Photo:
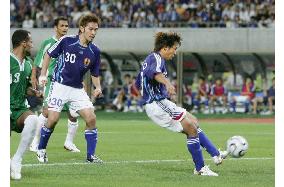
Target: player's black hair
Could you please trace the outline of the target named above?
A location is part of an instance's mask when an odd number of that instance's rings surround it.
[[[157,52],[161,50],[162,48],[167,47],[173,47],[177,42],[180,46],[182,40],[180,36],[177,33],[173,32],[167,32],[169,33],[163,32],[158,32],[155,37],[154,51]]]
[[[57,26],[58,26],[59,22],[62,21],[67,21],[68,23],[68,19],[65,17],[61,17],[63,16],[59,17],[54,20],[54,24],[52,25]]]
[[[30,32],[26,30],[18,29],[20,30],[17,30],[13,33],[12,38],[12,45],[13,49],[14,49],[19,46],[22,42],[27,41],[28,41]]]
[[[79,21],[79,27],[86,27],[88,23],[93,22],[97,23],[99,27],[101,23],[101,21],[99,17],[98,17],[94,14],[87,14],[89,15],[82,16]],[[79,34],[81,33],[79,28]]]

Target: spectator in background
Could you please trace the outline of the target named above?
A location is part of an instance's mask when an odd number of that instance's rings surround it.
[[[20,27],[26,15],[31,15],[34,22],[38,19],[37,13],[41,11],[45,17],[52,15],[51,21],[57,16],[73,17],[72,25],[76,26],[77,21],[80,16],[92,12],[103,19],[102,27],[125,27],[129,24],[121,24],[122,20],[132,23],[130,27],[190,27],[194,28],[201,27],[224,27],[226,22],[227,28],[248,27],[274,27],[275,4],[275,0],[267,1],[254,1],[246,2],[237,0],[227,1],[203,1],[189,0],[185,1],[171,0],[164,1],[160,0],[143,0],[131,1],[129,0],[119,1],[99,0],[59,1],[52,1],[40,0],[36,1],[12,1],[10,4],[10,13],[11,27]],[[50,24],[48,27],[52,27]]]
[[[199,80],[198,91],[193,100],[193,105],[194,107],[192,113],[197,113],[200,109],[200,104],[204,104],[205,106],[205,110],[204,108],[203,113],[208,114],[209,112],[209,100],[210,88],[208,83],[206,82],[205,77],[201,76],[200,75]]]
[[[255,86],[251,77],[247,77],[242,87],[241,94],[239,96],[235,96],[233,97],[231,102],[231,106],[233,110],[233,112],[236,112],[236,104],[239,103],[243,103],[245,106],[245,113],[247,113],[249,112],[249,108],[251,103],[255,96]]]
[[[75,27],[78,23],[79,19],[83,14],[80,10],[79,12],[79,8],[76,6],[75,6],[73,11],[70,16],[72,17],[72,23]]]
[[[34,27],[34,22],[28,14],[27,16],[26,14],[25,19],[23,22],[22,27],[26,29],[29,29]]]
[[[192,104],[192,92],[191,85],[187,84],[189,85],[183,85],[183,90],[184,94],[183,101],[186,105],[191,106]]]
[[[261,113],[264,115],[270,115],[274,113],[275,97],[275,78],[273,78],[272,81],[272,86],[269,88],[268,93],[268,103],[269,109],[267,112]]]
[[[130,104],[129,106],[130,91],[131,79],[131,78],[130,74],[125,74],[124,77],[124,83],[122,87],[122,88],[117,91],[117,94],[115,98],[112,103],[115,110],[121,111],[128,112]]]
[[[214,113],[216,112],[215,107],[215,101],[218,104],[223,106],[222,112],[223,114],[227,113],[227,91],[223,84],[223,82],[221,78],[220,77],[215,80],[215,84],[213,84],[211,88],[210,99],[210,113]]]

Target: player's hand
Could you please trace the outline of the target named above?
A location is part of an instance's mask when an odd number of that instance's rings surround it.
[[[39,85],[41,86],[45,86],[47,82],[47,77],[46,76],[42,76],[42,74],[39,78]]]
[[[176,95],[175,87],[173,85],[169,84],[170,85],[166,85],[167,92],[168,92],[170,96]]]
[[[32,88],[35,89],[37,89],[38,83],[38,82],[35,76],[32,76],[31,79]]]
[[[102,90],[97,88],[96,88],[93,93],[94,97],[97,98],[102,96]]]
[[[170,98],[172,102],[177,103],[177,99],[176,95],[171,95]]]

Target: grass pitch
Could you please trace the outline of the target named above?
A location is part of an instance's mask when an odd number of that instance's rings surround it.
[[[85,164],[86,144],[83,133],[85,124],[81,118],[79,121],[80,125],[74,142],[81,151],[81,153],[72,153],[64,150],[63,145],[65,140],[67,129],[67,119],[63,115],[50,139],[47,150],[49,160],[49,164],[38,164],[35,153],[27,151],[24,157],[22,172],[22,180],[18,181],[11,181],[11,186],[45,186],[59,187],[103,186],[140,187],[153,186],[157,187],[162,186],[170,187],[181,186],[205,187],[209,186],[224,187],[248,187],[252,186],[263,187],[275,186],[275,153],[275,128],[274,124],[256,124],[249,122],[248,124],[242,123],[238,124],[231,122],[211,122],[207,120],[206,122],[200,122],[201,127],[217,147],[224,148],[226,140],[233,135],[242,135],[248,140],[249,146],[248,153],[241,159],[226,159],[223,164],[219,166],[215,166],[205,150],[203,152],[206,164],[209,164],[211,169],[219,174],[219,177],[212,177],[194,176],[193,173],[194,166],[191,159],[191,155],[187,151],[185,135],[168,131],[159,127],[149,120],[145,114],[119,113],[111,113],[97,112],[97,123],[99,131],[99,136],[96,153],[105,163],[101,165],[93,164]],[[15,152],[19,141],[20,135],[12,132],[11,139],[11,157]]]

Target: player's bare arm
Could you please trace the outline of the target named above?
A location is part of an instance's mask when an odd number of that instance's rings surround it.
[[[93,84],[96,88],[93,93],[94,97],[96,98],[101,96],[102,95],[101,84],[100,86],[100,81],[99,77],[91,76],[92,78],[92,82]]]
[[[36,76],[36,68],[34,65],[32,68],[31,81],[32,87],[33,89],[37,89],[38,83]]]
[[[44,57],[42,66],[41,73],[39,79],[39,84],[41,85],[45,85],[47,83],[47,79],[46,75],[47,71],[50,61],[51,58],[48,54],[47,52]]]
[[[168,79],[161,73],[159,73],[155,75],[155,80],[165,85],[167,90],[170,95],[171,96],[176,95],[175,87],[170,83],[169,79]]]

